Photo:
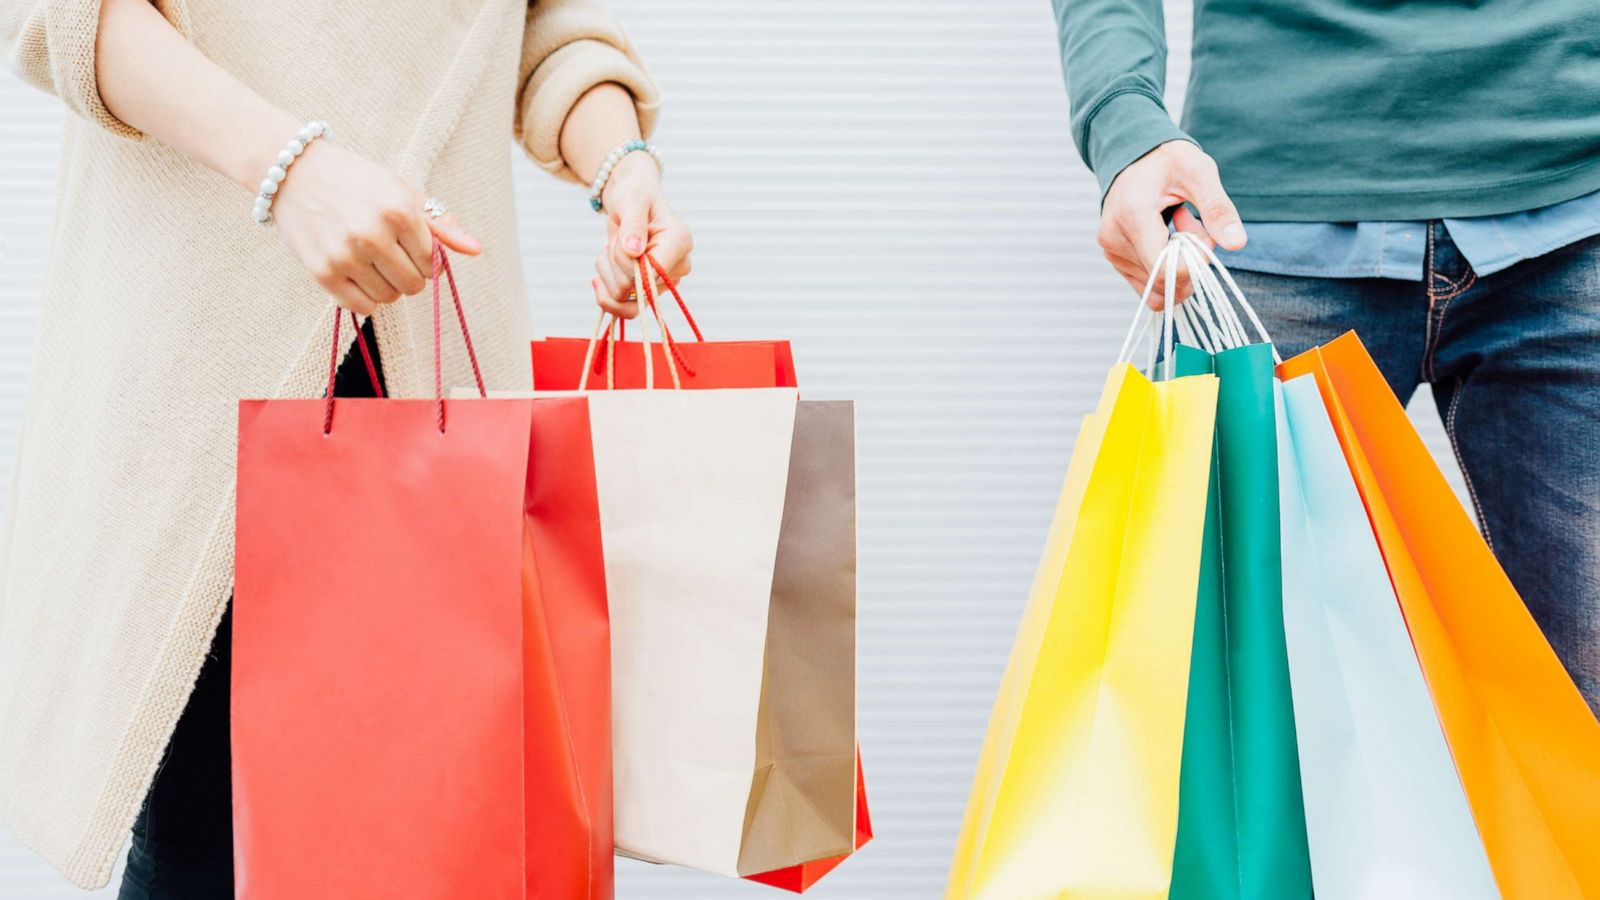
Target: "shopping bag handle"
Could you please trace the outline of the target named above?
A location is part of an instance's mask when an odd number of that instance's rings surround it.
[[[656,261],[647,254],[634,262],[635,290],[660,330],[669,372],[675,389],[682,389],[680,369],[691,377],[695,374],[683,358],[660,311],[652,279],[645,276],[645,266],[649,266],[668,286],[678,301],[698,341],[704,339],[674,286]],[[595,331],[588,345],[582,366],[578,390],[587,390],[591,371],[597,375],[603,362],[606,376],[606,389],[614,389],[615,337],[624,320],[603,310],[598,317]],[[654,365],[646,317],[640,316],[641,345],[644,357],[647,390],[654,390]],[[597,348],[604,351],[597,357]]]
[[[667,273],[664,267],[647,251],[643,257],[649,268],[653,270],[656,278],[660,280],[668,289],[673,296],[684,318],[694,335],[696,342],[704,342],[704,337],[680,292],[675,282]],[[622,340],[626,340],[626,321],[619,323],[619,335]]]
[[[469,358],[480,397],[487,397],[486,387],[465,316],[464,309],[446,250],[435,236],[432,245],[432,297],[435,399],[437,411],[436,419],[441,435],[446,429],[446,418],[442,371],[441,276],[448,285],[465,347]],[[339,330],[344,315],[336,307],[330,358],[329,374],[325,395],[324,436],[331,432],[335,400],[334,389],[341,347]],[[376,396],[384,397],[374,362],[356,315],[352,310],[349,315],[356,334],[356,340]]]
[[[594,376],[599,376],[613,364],[612,355],[616,350],[615,341],[626,342],[626,320],[617,321],[615,330],[606,329],[599,331],[603,336],[597,352],[586,353],[586,359],[592,359],[592,369],[586,366],[586,370]],[[667,273],[665,269],[648,251],[642,256],[648,270],[653,270],[654,276],[666,285],[676,301],[697,342],[704,342],[704,337],[674,281]],[[686,376],[694,377],[696,373],[677,344],[667,331],[664,344],[673,356],[678,367]],[[640,292],[636,286],[635,295]],[[580,376],[586,382],[587,376]],[[608,389],[613,385],[608,381]],[[639,268],[636,264],[636,276]]]
[[[1117,362],[1131,362],[1134,353],[1149,331],[1152,322],[1157,321],[1158,314],[1148,306],[1157,276],[1165,269],[1163,307],[1159,314],[1160,326],[1158,336],[1151,336],[1148,360],[1142,370],[1149,377],[1155,378],[1156,346],[1161,345],[1162,380],[1170,380],[1175,376],[1174,339],[1177,327],[1175,308],[1181,305],[1176,300],[1176,284],[1178,255],[1178,239],[1174,236],[1158,254],[1151,266],[1146,284],[1140,296],[1136,312],[1117,358]]]
[[[654,276],[664,284],[673,297],[686,322],[689,326],[697,342],[703,342],[705,339],[675,282],[660,263],[647,250],[643,257],[649,268],[653,270]]]
[[[1195,235],[1180,230],[1175,236],[1190,272],[1196,295],[1203,302],[1194,312],[1198,318],[1210,313],[1215,314],[1215,320],[1206,323],[1215,329],[1211,335],[1224,341],[1221,348],[1246,346],[1252,342],[1238,314],[1242,310],[1260,342],[1271,346],[1275,362],[1283,361],[1255,309],[1246,298],[1234,278],[1209,245]]]

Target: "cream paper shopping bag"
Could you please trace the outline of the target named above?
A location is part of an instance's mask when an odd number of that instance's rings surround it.
[[[612,626],[617,843],[619,853],[733,876],[752,874],[851,851],[854,817],[854,497],[853,419],[848,405],[800,404],[793,389],[688,391],[618,391],[589,394]]]

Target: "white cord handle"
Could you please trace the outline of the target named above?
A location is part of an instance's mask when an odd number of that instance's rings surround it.
[[[1193,295],[1186,305],[1193,308],[1196,325],[1215,339],[1216,352],[1236,346],[1241,346],[1250,342],[1221,289],[1220,285],[1194,250],[1186,241],[1180,249],[1190,272]]]
[[[1139,300],[1138,308],[1117,358],[1117,362],[1130,362],[1138,346],[1146,340],[1151,325],[1157,321],[1157,313],[1148,306],[1158,273],[1163,275],[1164,304],[1159,314],[1159,333],[1150,336],[1147,360],[1141,370],[1149,377],[1157,377],[1156,368],[1158,347],[1162,366],[1160,380],[1169,380],[1175,377],[1175,338],[1181,336],[1185,341],[1214,353],[1218,346],[1206,335],[1207,327],[1195,309],[1188,309],[1190,302],[1178,303],[1176,296],[1176,287],[1178,264],[1185,250],[1182,240],[1174,235],[1156,257]]]
[[[1134,317],[1117,357],[1117,362],[1131,362],[1133,350],[1143,339],[1148,330],[1154,311],[1149,307],[1148,302],[1154,287],[1155,281],[1162,264],[1173,248],[1170,243],[1159,252],[1151,267],[1146,284],[1140,296]]]
[[[1255,309],[1245,297],[1234,278],[1207,243],[1194,235],[1179,231],[1175,233],[1175,240],[1182,242],[1183,253],[1189,266],[1192,281],[1196,286],[1197,294],[1204,291],[1207,296],[1207,306],[1218,313],[1224,328],[1235,343],[1229,346],[1244,346],[1251,343],[1235,308],[1243,311],[1260,341],[1271,346],[1274,362],[1282,362],[1281,357]]]

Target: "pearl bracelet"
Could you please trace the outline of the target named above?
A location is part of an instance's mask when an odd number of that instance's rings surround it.
[[[271,209],[276,194],[290,167],[310,143],[318,138],[330,136],[328,123],[320,120],[315,120],[302,127],[277,155],[276,161],[260,184],[259,191],[254,203],[252,217],[257,224],[266,225],[272,221]]]
[[[617,146],[606,156],[591,186],[589,200],[592,209],[597,213],[604,213],[602,193],[616,164],[624,157],[633,152],[646,152],[655,160],[658,166],[665,169],[661,153],[654,145],[644,140],[632,139]]]

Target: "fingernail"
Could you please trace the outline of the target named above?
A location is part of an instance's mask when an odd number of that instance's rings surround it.
[[[625,239],[625,249],[631,255],[636,255],[643,251],[643,241],[638,235],[631,235]]]
[[[1248,240],[1244,227],[1238,223],[1232,223],[1225,227],[1222,232],[1223,242],[1231,248],[1236,249],[1244,246]]]

